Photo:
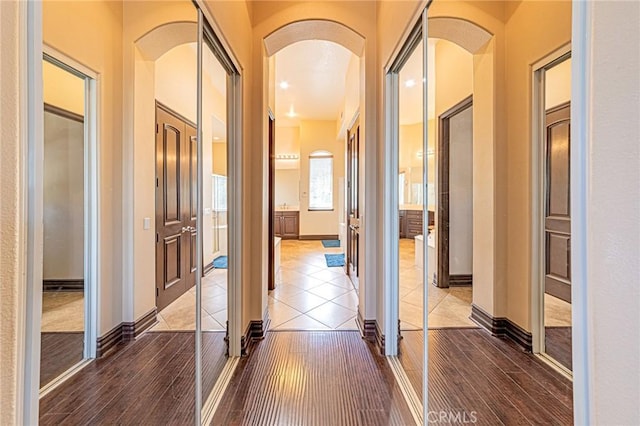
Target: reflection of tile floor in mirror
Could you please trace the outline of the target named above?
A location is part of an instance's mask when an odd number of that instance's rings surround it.
[[[41,331],[46,332],[79,331],[84,331],[84,301],[83,292],[48,291],[43,293],[42,308],[42,316]]]
[[[571,304],[548,294],[545,294],[544,301],[544,324],[548,327],[560,327],[571,326]]]
[[[424,295],[422,283],[422,269],[415,266],[415,244],[414,239],[401,239],[399,245],[400,269],[400,317],[402,330],[414,330],[422,328],[423,316],[422,304]],[[445,289],[429,285],[429,328],[464,327],[477,327],[477,324],[469,319],[471,313],[472,291],[471,287],[457,287]]]
[[[202,278],[202,330],[207,331],[220,331],[226,329],[225,325],[227,320],[227,269],[214,269]],[[190,331],[195,330],[195,320],[196,288],[192,288],[158,313],[158,323],[150,331]]]

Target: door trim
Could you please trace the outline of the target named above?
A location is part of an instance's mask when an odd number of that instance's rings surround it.
[[[449,165],[450,155],[450,122],[451,118],[473,106],[473,95],[470,95],[447,110],[438,117],[438,155],[436,159],[437,163],[437,182],[436,221],[438,225],[436,228],[437,287],[444,288],[448,288],[450,285],[449,257],[450,253],[449,234],[449,190],[450,170]]]
[[[275,199],[274,195],[275,191],[275,116],[269,107],[268,112],[268,152],[269,158],[268,181],[268,290],[275,290],[275,250],[274,246],[275,238]]]
[[[545,103],[545,71],[571,57],[571,44],[566,44],[534,64],[532,68],[532,96],[531,159],[531,201],[532,215],[530,235],[531,239],[531,317],[532,347],[533,353],[539,355],[550,365],[570,379],[573,377],[571,372],[545,355],[544,300],[545,237],[544,233],[545,187],[545,120],[546,116]],[[571,194],[576,184],[571,180]],[[572,69],[572,78],[576,75]],[[572,264],[574,255],[572,250]],[[571,208],[572,213],[576,210]]]

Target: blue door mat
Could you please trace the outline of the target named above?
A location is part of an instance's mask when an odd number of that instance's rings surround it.
[[[339,253],[341,254],[325,254],[326,262],[328,267],[341,267],[345,265],[345,260],[344,253]]]
[[[221,269],[227,269],[228,267],[228,260],[227,256],[220,256],[213,261],[213,264],[214,268]]]
[[[323,247],[327,248],[331,248],[340,247],[340,241],[338,240],[322,240],[322,243]]]

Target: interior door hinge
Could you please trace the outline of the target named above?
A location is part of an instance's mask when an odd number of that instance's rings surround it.
[[[159,133],[159,126],[157,122],[156,125],[156,133]]]
[[[159,187],[159,179],[160,178],[156,177],[156,187]]]
[[[156,286],[156,297],[160,296],[159,295],[159,290]]]
[[[156,233],[156,243],[160,242],[159,241],[159,233]]]

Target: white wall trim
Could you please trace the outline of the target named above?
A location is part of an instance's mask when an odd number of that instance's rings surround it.
[[[592,13],[593,3],[584,1],[572,1],[572,46],[571,129],[571,139],[572,143],[570,155],[571,167],[571,228],[572,248],[571,252],[572,298],[573,407],[575,424],[591,424],[594,418],[593,387],[591,374],[594,370],[594,364],[589,351],[592,344],[589,337],[592,333],[588,316],[589,310],[588,290],[590,285],[589,280],[587,257],[587,239],[589,227],[588,206],[589,171],[591,115],[590,108],[591,92],[590,88],[592,59]]]
[[[385,127],[385,138],[384,151],[386,160],[385,164],[383,225],[383,251],[384,301],[383,323],[385,339],[385,356],[397,356],[399,309],[399,245],[394,243],[399,240],[398,190],[399,168],[398,160],[399,152],[399,108],[399,76],[397,72],[390,72],[385,75],[384,87],[385,103],[384,107],[385,115],[384,123]]]
[[[38,424],[40,363],[40,338],[42,305],[43,211],[43,159],[44,155],[43,132],[42,47],[42,10],[40,2],[20,2],[18,15],[21,31],[19,35],[19,65],[20,73],[19,116],[20,152],[19,203],[18,208],[23,218],[19,231],[20,239],[20,270],[23,281],[17,284],[19,288],[18,320],[16,326],[16,334],[19,340],[17,347],[17,387],[16,420],[18,424]]]

